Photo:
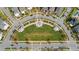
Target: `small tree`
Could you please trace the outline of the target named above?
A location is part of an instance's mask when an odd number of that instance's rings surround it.
[[[48,45],[49,44],[51,43],[49,37],[47,40]]]

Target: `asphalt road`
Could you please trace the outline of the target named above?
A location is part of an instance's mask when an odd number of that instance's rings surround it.
[[[53,17],[49,16],[36,15],[32,15],[34,16],[29,16],[22,19],[21,22],[23,23],[27,21],[27,20],[31,20],[35,18],[43,18],[51,20],[58,24],[63,28],[65,32],[68,36],[69,40],[67,43],[69,48],[71,49],[69,50],[76,50],[77,49],[77,45],[73,38],[71,36],[70,30],[68,30],[66,26],[64,24],[62,20],[58,19],[54,19]]]
[[[9,47],[11,43],[9,39],[11,38],[9,37],[13,34],[13,30],[17,28],[18,26],[22,26],[27,20],[31,20],[35,18],[43,18],[51,20],[55,22],[61,26],[64,30],[66,34],[67,34],[69,39],[66,45],[63,46],[67,46],[71,49],[69,50],[77,50],[77,45],[73,38],[71,36],[70,30],[68,30],[66,26],[64,24],[62,20],[58,18],[56,19],[54,19],[54,18],[50,16],[36,15],[24,17],[24,18],[18,21],[18,20],[13,17],[12,16],[10,13],[10,11],[6,8],[0,8],[0,10],[1,10],[8,16],[10,20],[13,24],[12,27],[9,32],[8,32],[6,37],[3,41],[3,42],[0,47],[0,50],[4,50],[8,45]],[[33,45],[32,49],[33,48],[34,50],[35,46],[38,47],[39,47],[39,46],[39,45]],[[55,45],[55,48],[58,44],[57,42]],[[44,45],[43,45],[40,46],[41,47],[44,47]],[[48,48],[50,46],[49,44]],[[16,47],[19,48],[19,46]],[[46,46],[47,46],[47,45],[46,44]],[[53,46],[53,45],[52,44],[52,46]]]

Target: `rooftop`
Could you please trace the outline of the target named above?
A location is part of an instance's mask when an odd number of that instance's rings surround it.
[[[0,29],[4,30],[8,30],[7,29],[9,26],[6,22],[0,19]]]
[[[25,7],[19,7],[19,10],[22,12],[20,13],[25,13],[26,10]]]
[[[3,34],[0,30],[0,41],[2,38],[2,34]]]
[[[78,23],[77,19],[74,18],[69,21],[70,25],[71,26],[75,26],[77,23],[78,25]]]
[[[15,16],[20,16],[20,13],[17,7],[13,7],[12,10],[13,11]]]
[[[74,26],[73,32],[79,32],[79,26],[78,24],[75,28]]]

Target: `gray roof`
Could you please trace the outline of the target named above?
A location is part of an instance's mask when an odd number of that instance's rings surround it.
[[[77,19],[72,18],[71,21],[68,22],[74,26],[77,24],[78,24],[78,23]]]
[[[19,7],[19,9],[21,12],[26,10],[25,7]]]
[[[72,8],[71,7],[67,7],[67,12],[71,12]]]
[[[54,12],[59,16],[60,16],[64,8],[60,7],[57,7],[56,11]]]
[[[12,7],[12,11],[16,14],[17,13],[21,14],[20,13],[17,7]]]
[[[52,13],[55,9],[55,7],[51,7],[50,10]]]
[[[74,26],[74,30],[77,32],[79,32],[79,26],[78,24],[75,28]]]
[[[7,24],[4,24],[4,22],[1,18],[0,20],[0,29],[4,29],[2,28]]]
[[[45,11],[45,10],[48,11],[48,7],[43,7],[42,10]]]

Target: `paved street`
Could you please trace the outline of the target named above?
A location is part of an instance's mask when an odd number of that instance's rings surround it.
[[[59,19],[55,19],[50,16],[49,17],[40,15],[33,15],[32,17],[30,16],[23,18],[21,22],[23,23],[27,21],[28,20],[32,20],[34,18],[45,18],[53,21],[60,25],[62,27],[63,27],[64,30],[68,36],[69,40],[68,45],[71,51],[72,50],[76,50],[77,46],[77,45],[73,38],[71,37],[70,30],[67,30],[67,29],[63,22],[61,22],[63,21]]]
[[[31,48],[33,48],[33,50],[39,50],[41,48],[46,47],[44,46],[48,47],[52,46],[50,47],[57,47],[62,46],[67,47],[71,50],[77,50],[77,45],[75,41],[71,36],[70,30],[68,30],[66,26],[64,24],[63,20],[59,18],[56,19],[50,16],[45,16],[36,14],[36,15],[31,16],[27,16],[23,18],[20,20],[15,19],[10,13],[10,11],[6,8],[0,8],[0,10],[2,10],[8,17],[13,24],[12,23],[12,27],[7,34],[6,38],[4,39],[0,47],[0,50],[4,50],[6,47],[10,46],[11,42],[10,41],[11,38],[10,37],[13,33],[13,29],[14,31],[17,27],[18,29],[18,26],[23,26],[23,24],[29,20],[31,20],[35,18],[38,19],[39,18],[43,18],[51,20],[58,24],[63,28],[65,33],[66,33],[69,39],[67,43],[64,43],[64,46],[63,44],[55,43],[56,44],[52,43],[51,45],[44,44],[38,45],[40,44],[34,44],[30,46],[26,44],[22,43],[19,43],[19,45],[14,46],[19,49],[21,45],[23,47],[27,47],[27,46]]]

